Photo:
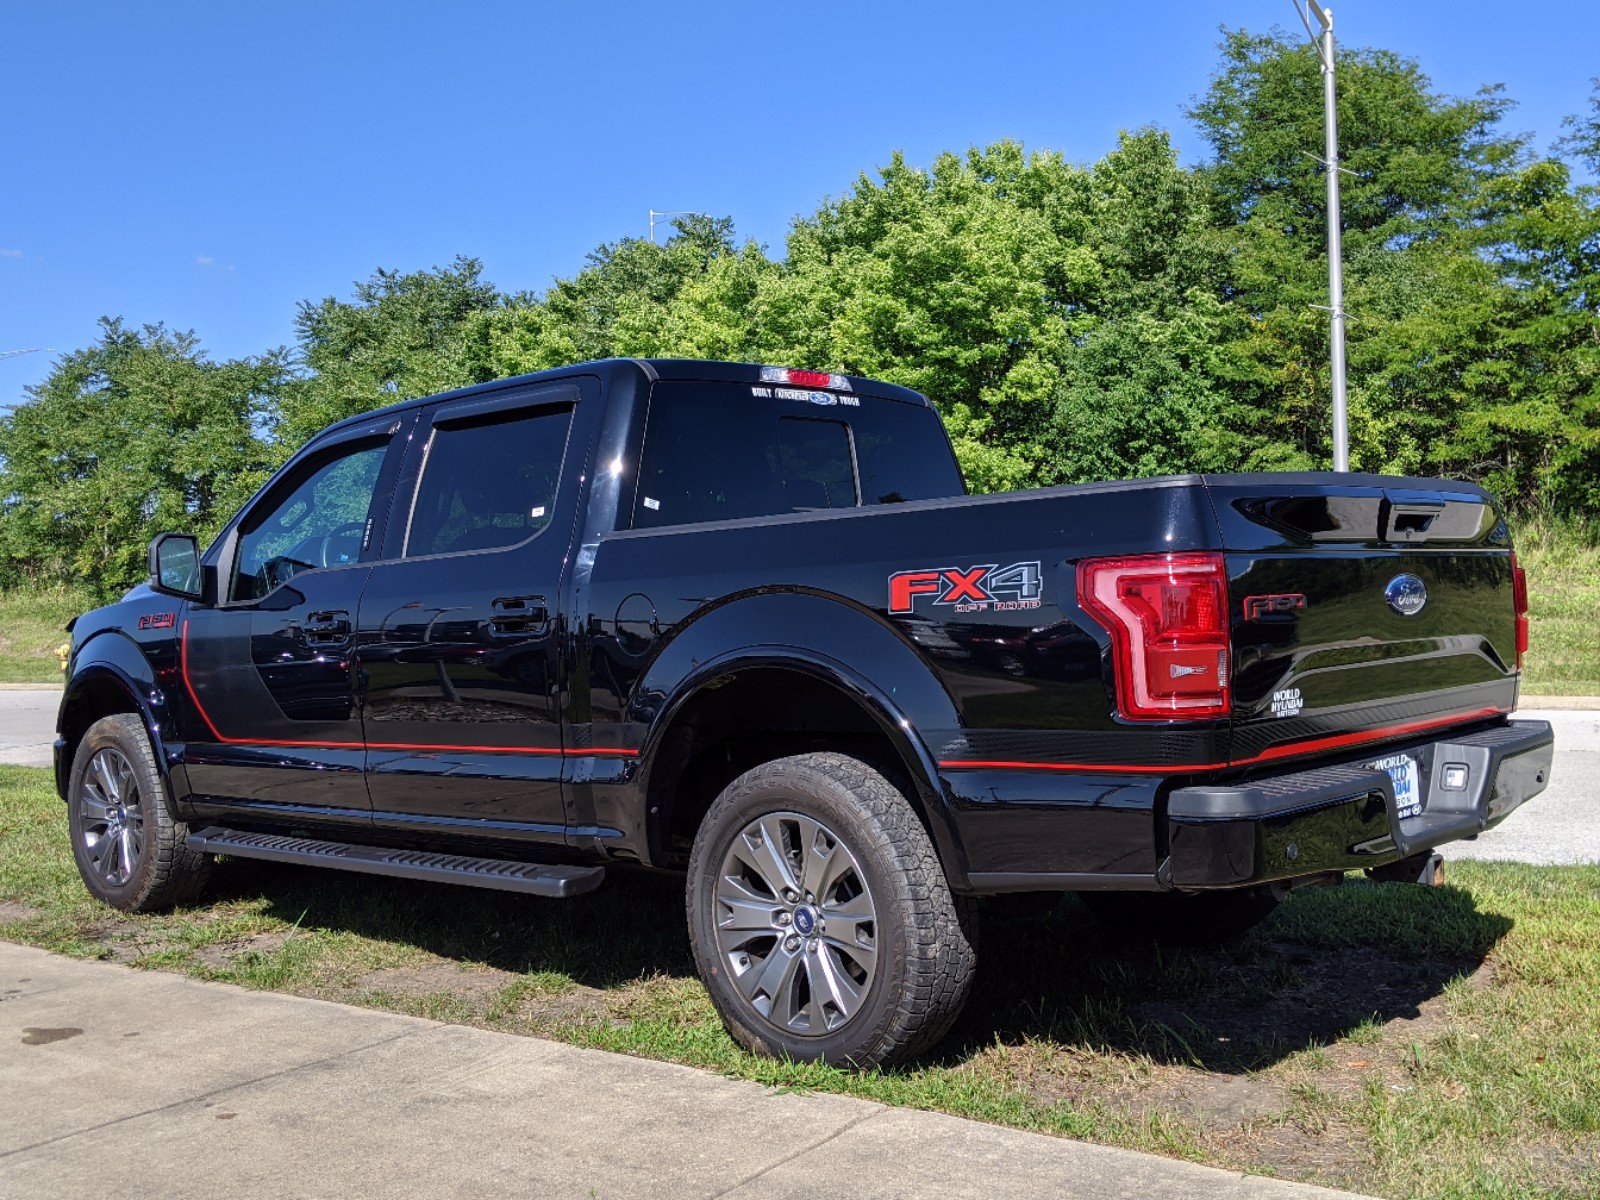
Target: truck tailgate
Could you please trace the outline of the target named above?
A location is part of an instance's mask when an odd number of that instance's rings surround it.
[[[1336,744],[1341,734],[1392,731],[1396,737],[1428,728],[1495,716],[1514,707],[1518,682],[1512,557],[1503,517],[1490,495],[1466,483],[1360,475],[1208,476],[1227,561],[1233,652],[1233,762],[1278,757],[1307,740]]]

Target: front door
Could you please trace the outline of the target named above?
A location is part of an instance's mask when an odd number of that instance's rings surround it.
[[[558,595],[574,530],[579,470],[567,461],[579,393],[575,385],[559,384],[448,403],[423,414],[414,440],[419,461],[409,514],[395,514],[388,560],[374,566],[360,604],[357,652],[363,687],[369,787],[376,821],[382,825],[485,838],[561,842],[566,834],[561,790],[562,736],[559,718]]]
[[[219,595],[215,604],[190,606],[180,632],[180,663],[185,709],[186,761],[192,798],[200,804],[348,820],[356,812],[364,821],[371,810],[363,777],[364,747],[351,656],[357,611],[371,568],[366,564],[379,540],[399,457],[397,433],[405,422],[389,418],[340,434],[300,455],[248,509],[224,542],[216,563]]]

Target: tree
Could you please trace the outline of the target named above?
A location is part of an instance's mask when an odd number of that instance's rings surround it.
[[[333,421],[385,405],[493,378],[481,319],[502,306],[505,298],[483,278],[480,261],[460,256],[448,267],[406,273],[381,269],[355,287],[354,302],[328,298],[300,303],[296,318],[299,376],[286,390],[274,418],[274,430],[283,455],[291,452],[310,436]]]
[[[156,323],[134,331],[115,319],[104,319],[99,341],[60,360],[43,383],[27,390],[28,400],[0,421],[0,571],[7,580],[51,578],[84,584],[104,594],[127,586],[145,575],[145,545],[156,531],[184,529],[209,538],[264,479],[273,454],[259,432],[288,374],[283,352],[217,363],[207,358],[192,332],[175,333]]]

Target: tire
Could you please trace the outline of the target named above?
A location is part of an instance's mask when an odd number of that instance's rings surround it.
[[[1265,888],[1205,893],[1107,892],[1082,892],[1077,895],[1095,918],[1114,932],[1133,939],[1179,945],[1214,945],[1237,939],[1271,915],[1280,901]]]
[[[151,912],[193,899],[201,892],[214,858],[186,846],[187,824],[173,820],[169,799],[140,716],[118,713],[95,722],[84,735],[75,754],[68,784],[68,818],[74,858],[87,888],[97,899],[126,912]]]
[[[752,1053],[865,1068],[913,1057],[934,1046],[959,1015],[972,985],[976,953],[929,836],[904,796],[883,775],[858,759],[835,753],[812,753],[768,762],[739,776],[715,799],[697,834],[690,859],[687,889],[688,925],[699,972],[730,1035]],[[794,884],[792,900],[784,896],[785,881]]]

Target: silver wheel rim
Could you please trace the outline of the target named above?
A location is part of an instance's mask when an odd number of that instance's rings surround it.
[[[106,886],[117,887],[125,885],[132,876],[142,856],[144,847],[144,826],[140,791],[134,769],[125,755],[114,747],[105,747],[94,754],[82,781],[78,801],[82,839],[91,871]]]
[[[732,840],[716,880],[714,918],[719,952],[736,991],[759,1018],[787,1034],[818,1036],[840,1029],[858,1013],[873,982],[877,961],[875,905],[866,877],[852,851],[831,829],[809,816],[780,811],[752,821]]]

